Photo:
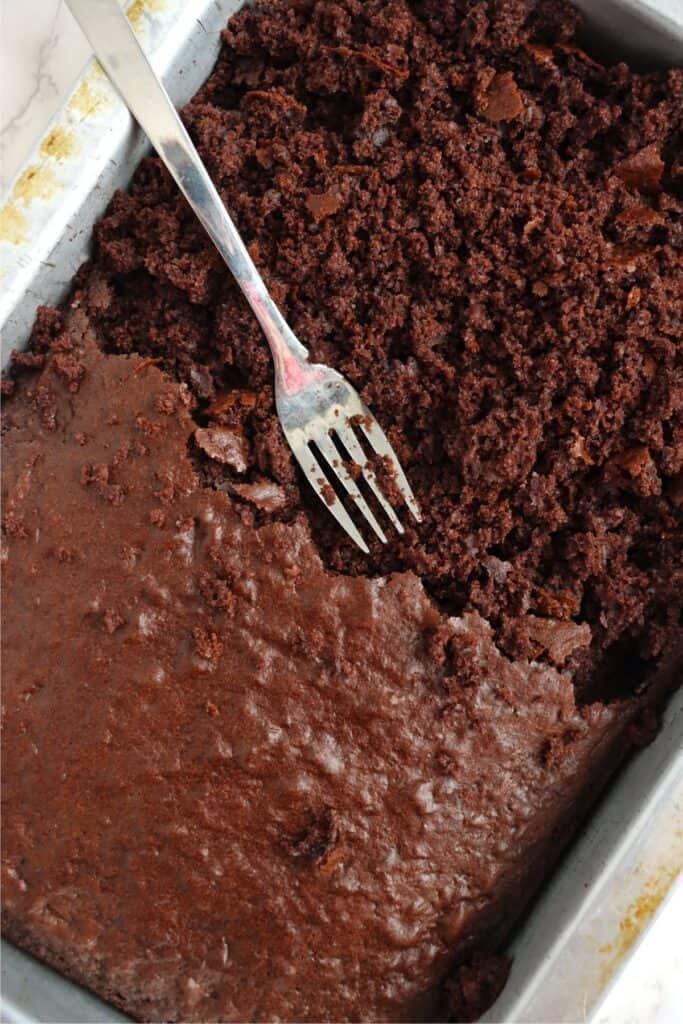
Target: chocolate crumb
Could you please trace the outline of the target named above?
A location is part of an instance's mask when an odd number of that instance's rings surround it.
[[[452,980],[447,984],[450,1019],[455,1022],[474,1022],[495,1000],[503,989],[511,967],[512,961],[510,957],[483,953],[477,953],[472,958],[469,964],[460,966],[455,970]]]
[[[512,72],[506,72],[494,76],[480,102],[480,112],[489,120],[496,122],[512,120],[520,115],[524,109],[522,95],[514,79]]]
[[[337,212],[343,204],[341,197],[332,193],[310,193],[306,200],[306,205],[316,223]]]
[[[245,472],[248,466],[249,452],[248,442],[243,434],[238,430],[220,426],[213,426],[205,429],[201,427],[195,431],[195,440],[199,447],[212,459],[229,466],[239,473]]]
[[[271,481],[262,479],[249,484],[233,484],[231,489],[242,498],[250,502],[260,509],[266,512],[274,512],[283,508],[287,503],[287,497],[283,488]]]
[[[656,145],[650,144],[616,164],[615,172],[620,179],[629,187],[645,193],[655,193],[660,191],[662,174],[665,166],[660,155],[659,149]]]

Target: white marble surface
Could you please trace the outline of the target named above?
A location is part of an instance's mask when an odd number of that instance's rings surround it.
[[[51,116],[60,106],[88,58],[88,47],[63,0],[0,0],[0,186],[3,191],[31,150]],[[673,895],[640,945],[626,971],[608,995],[595,1020],[595,1024],[681,1024],[683,1018],[683,880],[679,880]]]
[[[89,47],[63,0],[0,0],[0,187],[4,190],[42,133],[48,121],[61,105],[89,57]]]

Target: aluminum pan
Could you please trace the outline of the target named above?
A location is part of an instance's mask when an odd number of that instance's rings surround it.
[[[50,123],[31,156],[17,174],[0,206],[0,322],[3,367],[11,349],[23,346],[29,335],[38,305],[60,302],[67,295],[72,277],[88,255],[92,225],[103,214],[114,190],[126,187],[138,162],[149,146],[99,66],[93,61],[85,68],[66,103]],[[219,32],[243,0],[135,0],[129,7],[129,15],[142,43],[176,104],[182,105],[196,92],[213,65],[219,48]]]
[[[558,1022],[585,1020],[596,1011],[683,867],[683,840],[679,826],[683,816],[683,692],[669,704],[660,735],[625,768],[549,883],[510,946],[515,958],[509,982],[485,1022]],[[4,269],[0,302],[4,363],[8,350],[26,343],[37,304],[64,299],[74,272],[87,256],[92,226],[116,188],[125,187],[147,145],[97,66],[91,64],[12,185],[0,214],[0,257]],[[242,0],[137,0],[132,6],[137,31],[176,104],[188,100],[209,72],[218,48],[218,32]],[[124,1021],[125,1016],[16,948],[3,941],[1,1019],[10,1024]],[[677,0],[576,0],[597,27],[649,62],[683,62],[683,10]]]

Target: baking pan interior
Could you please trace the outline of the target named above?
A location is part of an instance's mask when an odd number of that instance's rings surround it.
[[[570,1021],[589,1017],[625,959],[611,965],[600,956],[618,934],[624,913],[651,879],[668,879],[681,855],[681,840],[675,836],[675,820],[683,805],[683,756],[680,743],[683,703],[680,692],[669,704],[661,732],[654,743],[632,760],[620,775],[546,887],[512,942],[514,963],[509,983],[485,1021]],[[0,300],[0,321],[3,325],[3,363],[10,348],[20,347],[28,337],[37,304],[58,302],[66,296],[73,273],[87,255],[92,226],[117,188],[125,187],[147,145],[110,88],[91,69],[75,91],[100,93],[106,99],[84,116],[71,99],[50,129],[79,126],[82,155],[64,169],[57,196],[31,209],[26,237],[19,245],[0,239],[0,249],[9,269]],[[146,45],[174,100],[180,104],[191,96],[210,71],[218,49],[218,32],[241,0],[175,0],[155,13],[157,5],[150,4],[145,15]],[[649,67],[683,62],[683,7],[678,0],[579,0],[587,18],[585,40]],[[87,1022],[126,1020],[119,1012],[4,941],[2,945],[2,1019],[8,1022],[54,1021]]]

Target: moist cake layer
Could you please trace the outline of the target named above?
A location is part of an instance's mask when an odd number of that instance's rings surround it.
[[[95,250],[64,309],[40,311],[29,354],[17,355],[4,418],[4,703],[3,926],[11,937],[143,1020],[408,1020],[475,1017],[504,981],[503,941],[606,780],[631,746],[653,734],[654,674],[681,642],[682,565],[681,202],[683,76],[601,67],[572,43],[576,15],[559,3],[257,2],[231,21],[215,71],[185,113],[186,121],[273,294],[311,354],[347,374],[387,430],[426,514],[422,525],[361,559],[297,475],[274,415],[269,355],[258,328],[206,238],[155,158],[142,162],[129,195],[118,195],[96,230]]]
[[[74,314],[68,343],[22,391],[6,413],[5,498],[8,550],[5,566],[4,923],[9,935],[143,1020],[418,1020],[445,1016],[453,965],[474,953],[493,952],[571,831],[577,812],[631,742],[623,730],[639,705],[576,707],[570,678],[552,667],[507,659],[494,645],[490,628],[475,611],[447,620],[433,607],[414,573],[370,580],[326,573],[303,521],[254,528],[224,494],[201,487],[186,453],[192,431],[187,392],[139,357],[104,357],[90,340],[75,341],[86,320]],[[485,960],[484,982],[499,967]]]

